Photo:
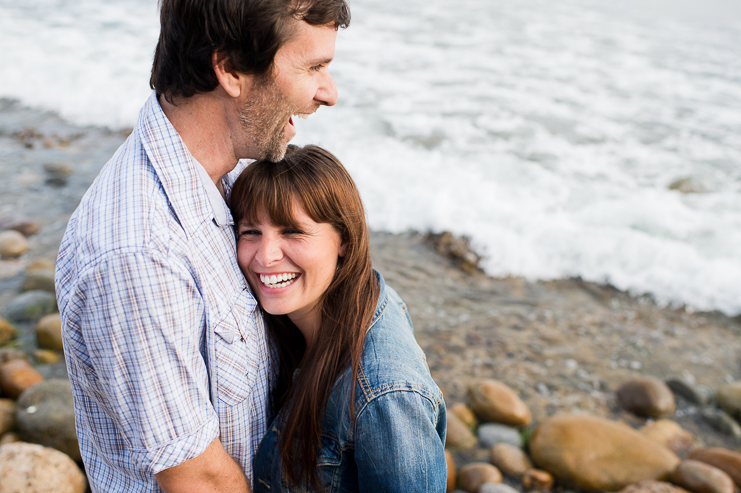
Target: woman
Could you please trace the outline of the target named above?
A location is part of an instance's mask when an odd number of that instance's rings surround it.
[[[326,491],[331,492],[445,492],[446,476],[444,449],[446,417],[442,394],[430,376],[425,357],[414,338],[411,320],[401,299],[371,267],[368,230],[360,196],[349,174],[333,155],[317,146],[290,147],[280,163],[258,162],[251,164],[236,181],[229,202],[237,229],[237,260],[259,301],[278,365],[272,395],[273,408],[279,411],[257,451],[254,466],[254,492]]]

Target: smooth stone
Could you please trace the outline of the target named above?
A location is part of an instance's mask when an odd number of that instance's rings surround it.
[[[15,416],[15,407],[16,405],[14,401],[10,399],[0,398],[0,436],[12,430],[15,426],[16,421]]]
[[[55,271],[52,269],[37,269],[29,271],[27,270],[21,289],[23,291],[40,290],[55,293],[55,286],[54,281]]]
[[[715,447],[701,448],[691,450],[688,455],[687,459],[703,462],[719,469],[728,474],[737,486],[741,488],[741,453],[734,452],[726,449]]]
[[[647,438],[624,423],[586,415],[558,415],[547,419],[536,429],[529,443],[530,456],[538,468],[548,471],[560,482],[583,489],[615,491],[642,480],[666,478],[681,460],[667,448]]]
[[[450,412],[455,415],[467,426],[471,429],[473,429],[478,425],[477,420],[473,412],[469,407],[462,403],[457,403],[452,405],[449,409]]]
[[[4,395],[12,399],[16,399],[27,389],[43,381],[43,377],[25,360],[21,359],[15,359],[0,366],[0,389]]]
[[[506,484],[502,483],[497,483],[489,482],[485,483],[479,488],[478,493],[519,493],[519,491],[512,487]]]
[[[684,488],[693,493],[735,493],[735,488],[733,480],[723,471],[705,463],[692,460],[684,460],[674,471],[671,476],[671,481],[675,484]]]
[[[21,442],[0,445],[0,483],[3,493],[84,493],[87,486],[85,476],[75,462],[63,453],[40,445]]]
[[[719,406],[736,420],[741,422],[741,380],[723,385],[717,389],[716,398]]]
[[[0,233],[0,257],[13,258],[23,255],[29,248],[28,239],[20,233],[14,230],[7,230]]]
[[[58,363],[63,359],[60,353],[52,350],[44,349],[38,349],[33,352],[33,356],[37,363],[46,365]]]
[[[518,430],[515,428],[503,425],[491,423],[487,423],[480,426],[477,431],[479,441],[483,447],[490,448],[499,443],[507,443],[519,448],[523,446],[522,438]]]
[[[41,270],[50,270],[54,271],[56,267],[55,262],[44,258],[39,258],[41,259],[36,259],[31,262],[26,268],[26,272]]]
[[[456,466],[455,461],[451,453],[446,449],[444,452],[445,454],[447,470],[447,474],[446,493],[449,493],[455,490],[456,480]]]
[[[676,180],[670,184],[668,188],[671,190],[675,190],[685,194],[706,193],[710,191],[710,190],[704,182],[695,177],[688,177]]]
[[[0,348],[0,366],[10,361],[17,360],[27,360],[28,358],[25,352],[16,348]]]
[[[551,489],[554,483],[554,479],[552,475],[546,471],[535,469],[530,469],[523,474],[522,481],[523,488],[527,490],[535,490],[546,491]]]
[[[66,184],[70,175],[72,174],[74,170],[72,166],[66,163],[50,163],[43,166],[47,174],[47,178],[46,182],[51,185],[62,186]]]
[[[3,318],[0,317],[0,345],[2,345],[17,337],[17,329],[9,322]]]
[[[15,259],[0,259],[0,280],[5,280],[10,279],[18,275],[23,269],[22,259]]]
[[[468,405],[481,422],[488,422],[499,423],[514,426],[528,426],[532,420],[531,412],[525,404],[510,387],[501,382],[491,379],[480,379],[473,382],[468,389]]]
[[[57,305],[55,295],[46,291],[32,290],[21,294],[11,301],[5,310],[4,314],[8,319],[16,321],[32,321],[37,320],[46,315],[53,313],[57,311]]]
[[[642,377],[633,379],[623,384],[617,391],[617,400],[623,408],[639,416],[655,418],[667,416],[673,414],[676,409],[676,405],[673,394],[667,385],[660,380],[652,377]]]
[[[741,438],[741,426],[729,415],[723,410],[712,408],[707,408],[702,410],[700,414],[704,420],[706,422],[715,430],[724,435],[736,438]]]
[[[502,476],[499,470],[491,464],[480,462],[475,462],[467,465],[460,469],[458,473],[459,484],[464,491],[471,493],[477,493],[482,485],[486,483],[500,483],[502,480]]]
[[[77,461],[81,461],[81,457],[76,432],[72,389],[68,380],[56,379],[51,379],[40,383],[26,390],[18,399],[16,407],[16,417],[20,437],[27,442],[36,443],[59,450]]]
[[[15,443],[21,441],[20,438],[17,433],[13,432],[8,432],[6,433],[1,435],[0,438],[0,446],[4,445],[8,443]]]
[[[14,230],[27,237],[36,234],[40,229],[39,223],[27,218],[19,216],[5,216],[0,219],[0,230]]]
[[[642,481],[632,485],[628,486],[620,491],[619,493],[689,493],[684,489],[667,482],[662,481],[646,480],[647,481]]]
[[[640,431],[646,437],[663,445],[676,453],[682,452],[692,446],[695,441],[694,435],[690,432],[684,429],[674,421],[664,419],[646,424]]]
[[[677,377],[672,377],[674,378],[667,379],[665,383],[675,395],[680,397],[692,404],[703,405],[707,405],[711,397],[708,392],[704,387],[691,383],[684,379]]]
[[[498,443],[491,447],[490,454],[492,464],[505,474],[515,476],[520,476],[524,475],[526,471],[533,468],[532,462],[522,449],[509,443]]]
[[[456,415],[449,411],[448,410],[447,417],[446,447],[453,449],[457,449],[468,448],[476,445],[476,439],[471,431]]]
[[[55,313],[43,317],[37,324],[35,330],[37,343],[40,348],[46,349],[50,349],[59,351],[63,351],[63,346],[61,326],[61,318],[59,313]]]

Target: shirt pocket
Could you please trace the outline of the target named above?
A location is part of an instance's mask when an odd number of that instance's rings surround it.
[[[321,442],[321,450],[317,458],[317,467],[319,471],[319,478],[324,487],[322,490],[316,490],[304,484],[297,487],[290,487],[279,469],[273,472],[275,475],[280,474],[280,484],[282,492],[299,493],[316,493],[320,491],[323,493],[338,493],[342,490],[340,486],[342,459],[342,450],[339,439],[326,431],[322,433]],[[277,449],[276,454],[280,453]],[[279,465],[281,461],[277,461]]]
[[[216,384],[218,398],[228,406],[235,406],[243,402],[253,391],[260,368],[260,343],[258,331],[254,319],[254,303],[248,291],[242,290],[235,298],[232,303],[232,308],[214,328],[215,336],[214,348],[215,352]]]

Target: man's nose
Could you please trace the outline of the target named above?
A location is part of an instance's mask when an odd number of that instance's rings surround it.
[[[327,72],[320,86],[317,90],[314,100],[321,105],[332,106],[336,104],[338,96],[337,90],[335,84],[331,75]]]

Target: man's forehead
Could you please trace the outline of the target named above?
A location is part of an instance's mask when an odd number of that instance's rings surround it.
[[[330,63],[334,59],[337,30],[333,24],[314,26],[300,20],[296,20],[293,34],[285,44],[280,48],[276,54],[276,59],[284,59],[294,64],[299,63],[309,64],[313,65]]]

